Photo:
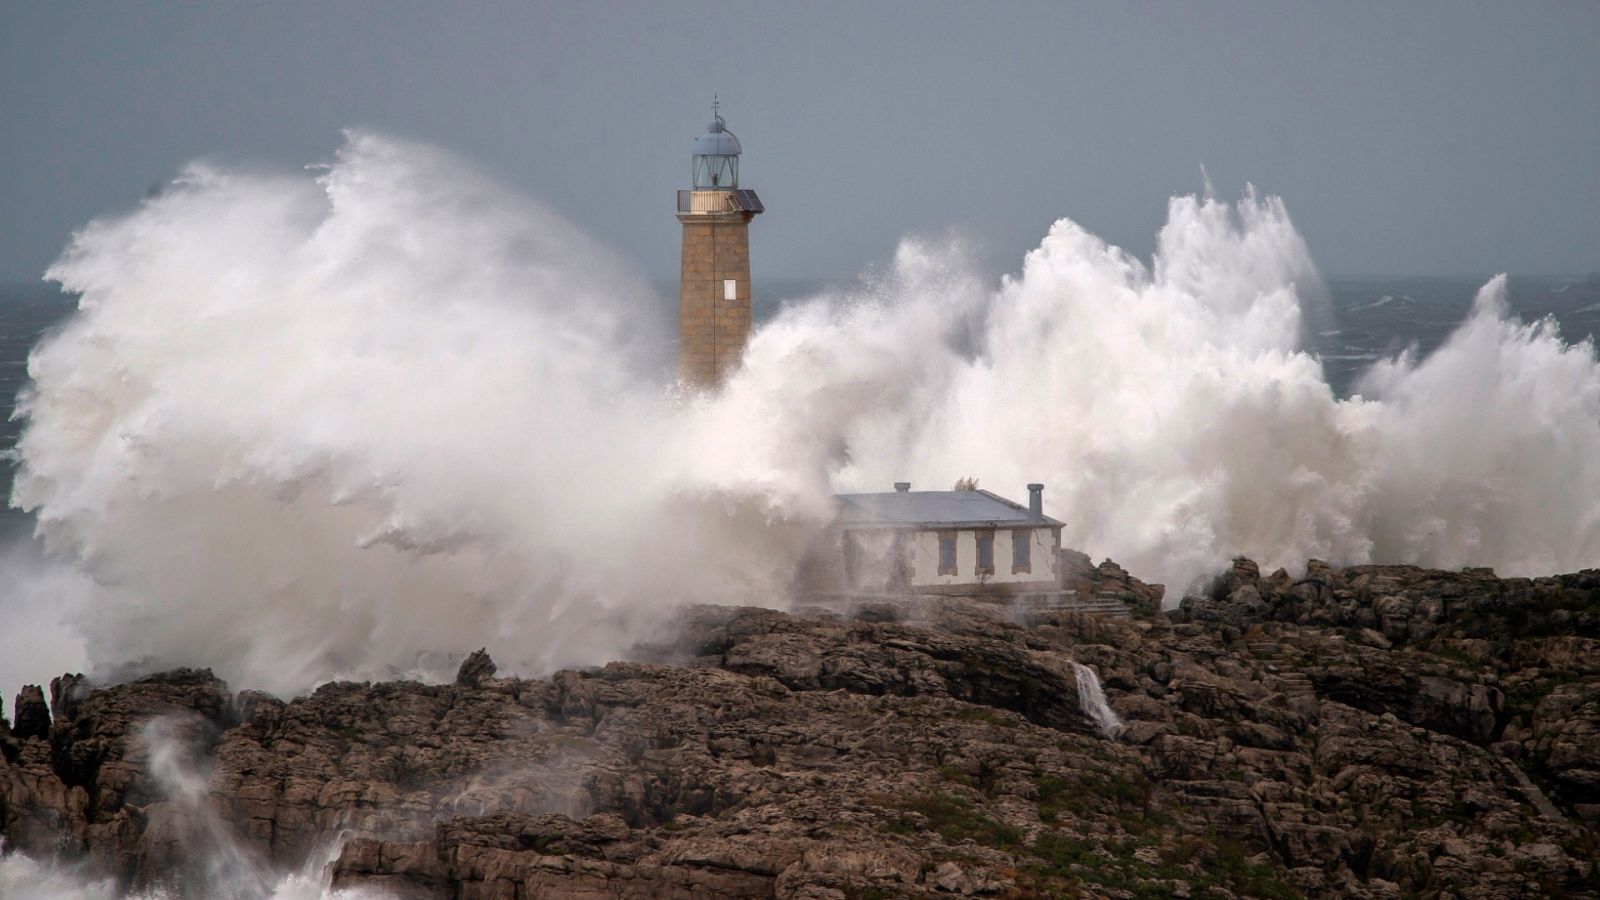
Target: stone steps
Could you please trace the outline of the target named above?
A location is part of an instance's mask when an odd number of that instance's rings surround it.
[[[1051,611],[1071,611],[1124,619],[1131,618],[1131,612],[1125,603],[1120,600],[1088,600],[1065,604],[1055,608]]]
[[[1098,595],[1086,598],[1080,598],[1069,594],[1065,597],[1055,598],[1042,602],[1022,601],[1020,605],[1030,614],[1039,615],[1061,612],[1075,612],[1119,619],[1128,619],[1132,617],[1132,613],[1125,601],[1114,595]]]
[[[1313,683],[1308,675],[1301,672],[1284,672],[1277,675],[1286,696],[1307,696],[1315,694]]]

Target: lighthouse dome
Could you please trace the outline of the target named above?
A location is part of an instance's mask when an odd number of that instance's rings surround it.
[[[707,127],[706,133],[696,138],[693,153],[697,155],[735,156],[743,152],[739,140],[731,131],[727,130],[725,122],[718,114]]]

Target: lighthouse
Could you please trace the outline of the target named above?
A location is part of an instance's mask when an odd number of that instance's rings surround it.
[[[692,189],[677,191],[677,215],[683,230],[680,279],[679,380],[686,386],[706,389],[718,387],[740,363],[751,325],[751,293],[748,224],[765,209],[753,190],[739,187],[740,143],[720,113],[719,104],[713,103],[713,118],[694,144],[692,159]]]

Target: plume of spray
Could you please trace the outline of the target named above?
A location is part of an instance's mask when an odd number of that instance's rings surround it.
[[[0,898],[65,900],[288,900],[386,900],[387,894],[365,890],[331,890],[326,867],[337,855],[339,841],[310,856],[298,872],[277,872],[243,845],[210,801],[208,768],[196,745],[197,729],[204,731],[204,723],[160,716],[145,723],[140,732],[138,749],[156,801],[145,809],[150,818],[146,844],[171,848],[174,865],[161,873],[161,883],[130,894],[118,890],[114,880],[96,878],[83,863],[35,860],[20,853],[0,856]]]
[[[86,226],[49,274],[81,297],[79,313],[31,354],[14,503],[37,513],[42,540],[82,576],[80,629],[95,664],[211,665],[237,685],[290,693],[331,677],[430,673],[428,652],[486,646],[506,670],[527,672],[614,658],[662,610],[683,601],[782,603],[789,573],[840,490],[879,490],[898,480],[941,486],[970,473],[993,489],[1045,481],[1047,512],[1065,521],[1064,542],[1181,589],[1246,553],[1266,566],[1378,561],[1491,565],[1518,573],[1582,567],[1600,558],[1600,371],[1590,344],[1564,345],[1552,323],[1519,324],[1505,314],[1503,278],[1487,285],[1461,332],[1426,360],[1405,356],[1377,366],[1354,399],[1338,400],[1299,338],[1320,286],[1308,252],[1278,199],[1175,198],[1148,266],[1064,220],[995,288],[953,247],[909,240],[864,284],[793,304],[753,334],[743,367],[718,394],[683,395],[666,383],[661,304],[623,264],[548,211],[486,180],[439,150],[356,132],[329,166],[312,174],[267,174],[197,165],[132,213]]]
[[[898,480],[945,485],[962,473],[981,472],[987,486],[1046,482],[1046,511],[1066,522],[1062,541],[1168,583],[1173,600],[1241,554],[1293,570],[1315,557],[1341,564],[1403,562],[1437,566],[1489,565],[1511,575],[1568,571],[1600,561],[1600,370],[1592,343],[1563,344],[1553,320],[1523,325],[1507,313],[1503,275],[1485,285],[1459,332],[1425,360],[1409,353],[1373,368],[1356,397],[1340,401],[1325,382],[1318,359],[1300,349],[1303,322],[1323,288],[1281,201],[1247,193],[1237,205],[1191,197],[1174,198],[1149,268],[1063,219],[997,291],[959,290],[901,298],[885,307],[886,331],[917,340],[935,333],[930,350],[879,373],[886,402],[845,423],[839,482],[868,489]],[[875,351],[856,315],[820,321],[813,309],[798,309],[756,335],[741,380],[781,379],[791,356],[850,358]]]
[[[784,554],[759,552],[765,534],[778,544],[798,473],[763,479],[680,458],[688,448],[669,391],[650,379],[660,306],[646,286],[611,255],[538,206],[504,191],[437,150],[367,134],[353,134],[333,164],[312,178],[191,167],[166,191],[123,218],[99,220],[81,231],[49,275],[82,297],[76,317],[32,353],[14,503],[37,512],[40,534],[53,553],[74,560],[97,584],[82,619],[92,660],[211,665],[239,683],[287,693],[336,675],[391,675],[416,670],[420,652],[487,645],[503,665],[537,669],[601,659],[621,651],[629,615],[671,600],[732,596],[771,584]],[[825,470],[814,466],[812,495],[824,496]]]
[[[173,846],[186,873],[166,873],[179,879],[179,893],[253,900],[269,897],[276,878],[262,861],[242,846],[211,804],[208,793],[209,777],[197,758],[188,729],[172,717],[158,717],[144,724],[140,737],[147,771],[164,803],[152,809],[150,828],[153,843]]]
[[[56,900],[118,900],[118,894],[114,883],[110,880],[94,878],[85,872],[81,865],[61,864],[37,860],[18,852],[6,853],[4,841],[0,839],[0,897],[13,898],[52,898]]]

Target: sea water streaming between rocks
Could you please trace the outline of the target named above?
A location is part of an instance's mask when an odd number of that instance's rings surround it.
[[[1074,661],[1072,664],[1075,671],[1080,702],[1084,711],[1099,727],[1106,736],[1115,737],[1123,730],[1123,723],[1109,704],[1102,689],[1098,676],[1090,667]]]

